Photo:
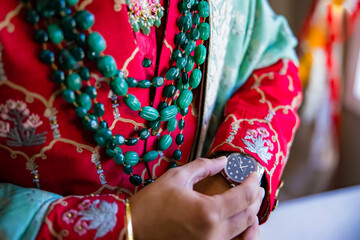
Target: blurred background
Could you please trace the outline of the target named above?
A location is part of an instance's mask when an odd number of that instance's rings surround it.
[[[300,63],[300,77],[302,81],[304,96],[304,101],[299,112],[302,122],[295,139],[288,162],[283,174],[284,185],[278,197],[280,201],[279,207],[272,214],[268,222],[261,227],[261,239],[292,240],[314,239],[339,240],[347,239],[354,240],[360,240],[360,228],[356,225],[360,220],[359,214],[360,210],[360,0],[268,0],[276,13],[283,15],[288,19],[289,24],[299,41],[298,52]]]
[[[280,201],[333,189],[360,184],[360,71],[360,63],[359,59],[360,41],[359,0],[345,1],[297,0],[268,0],[275,12],[286,17],[294,33],[299,39],[298,51],[301,63],[300,75],[303,83],[304,99],[300,112],[302,123],[294,142],[288,164],[284,172],[283,178],[285,183],[280,195]]]

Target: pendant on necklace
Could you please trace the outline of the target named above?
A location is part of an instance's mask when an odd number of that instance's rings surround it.
[[[151,31],[151,27],[155,26],[158,27],[161,25],[161,19],[164,15],[164,9],[160,4],[159,0],[127,0],[128,11],[129,19],[131,26],[135,32],[139,32],[141,30],[142,34],[149,35]]]

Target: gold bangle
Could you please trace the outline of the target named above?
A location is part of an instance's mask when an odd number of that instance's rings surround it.
[[[133,230],[132,225],[131,215],[130,204],[129,199],[126,199],[125,204],[125,217],[126,235],[126,240],[134,240]]]

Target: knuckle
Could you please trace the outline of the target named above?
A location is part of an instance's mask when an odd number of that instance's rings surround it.
[[[255,188],[251,186],[247,185],[245,186],[244,187],[244,197],[245,202],[248,206],[250,205],[256,200],[257,194],[256,188]]]
[[[251,226],[254,222],[255,221],[255,217],[256,217],[252,209],[251,208],[247,208],[249,209],[246,209],[245,214],[246,222],[247,226]]]

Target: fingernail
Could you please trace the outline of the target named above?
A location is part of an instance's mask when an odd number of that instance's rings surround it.
[[[262,194],[262,199],[264,199],[265,194],[265,190],[262,186],[261,188]]]

